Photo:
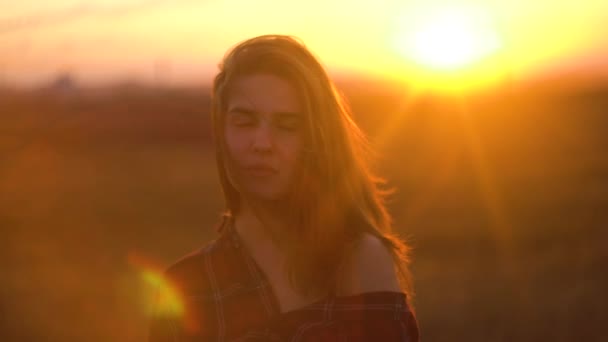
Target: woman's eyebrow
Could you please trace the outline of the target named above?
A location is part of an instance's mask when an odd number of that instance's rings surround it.
[[[286,117],[300,117],[304,114],[303,113],[295,111],[278,111],[280,112],[275,112],[271,114],[275,116]]]
[[[230,113],[255,114],[260,113],[253,109],[247,107],[237,106],[233,106],[235,107],[230,107],[227,112]],[[298,117],[303,115],[304,114],[298,111],[276,111],[278,112],[274,112],[270,113],[271,116],[290,117]]]
[[[231,107],[228,109],[228,113],[236,113],[251,114],[255,114],[258,113],[254,110],[250,108],[238,106],[233,106],[235,107]]]

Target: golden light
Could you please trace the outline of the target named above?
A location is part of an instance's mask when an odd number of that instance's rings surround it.
[[[163,316],[176,317],[182,316],[184,311],[183,303],[178,294],[162,275],[161,273],[151,270],[142,270],[142,277],[144,282],[153,288],[157,289],[156,298],[154,298],[154,314]]]
[[[139,252],[131,251],[128,256],[128,262],[137,269],[144,289],[142,295],[147,313],[151,315],[159,315],[167,317],[182,317],[184,314],[184,304],[182,299],[178,292],[174,287],[163,275],[162,268],[158,266],[158,263],[153,261],[149,258],[143,257]]]
[[[467,7],[445,7],[433,7],[409,12],[401,18],[395,41],[396,48],[405,59],[413,65],[414,72],[409,71],[408,75],[416,74],[417,81],[431,87],[447,89],[467,87],[496,75],[500,68],[492,60],[504,45],[490,14],[481,8]]]

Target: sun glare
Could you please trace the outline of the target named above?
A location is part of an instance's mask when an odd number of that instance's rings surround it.
[[[472,64],[497,51],[501,45],[496,31],[486,14],[479,10],[463,9],[447,9],[430,11],[430,13],[422,13],[412,22],[405,24],[400,35],[402,41],[398,43],[404,55],[420,64],[433,69],[442,70],[452,70],[462,68]]]
[[[495,65],[489,68],[490,61],[500,50],[503,43],[489,13],[478,8],[456,7],[441,7],[409,12],[400,19],[399,26],[396,34],[395,47],[399,52],[413,67],[419,76],[417,81],[434,79],[435,85],[440,82],[442,88],[460,86],[466,83],[470,85],[483,78],[487,79],[492,73],[497,71]]]

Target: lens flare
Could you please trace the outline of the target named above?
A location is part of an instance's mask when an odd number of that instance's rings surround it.
[[[143,270],[141,273],[143,281],[150,286],[157,289],[156,297],[154,300],[154,314],[159,315],[173,317],[180,317],[183,315],[184,311],[183,303],[178,294],[168,281],[159,272],[151,270]]]
[[[166,317],[182,317],[184,314],[184,304],[179,293],[175,288],[166,278],[163,274],[162,269],[158,264],[136,252],[131,252],[128,257],[129,263],[137,269],[144,289],[143,293],[146,310],[149,315],[158,315]]]

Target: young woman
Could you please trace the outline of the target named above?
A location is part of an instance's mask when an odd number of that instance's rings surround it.
[[[321,65],[302,43],[290,36],[266,35],[243,41],[226,54],[213,84],[212,113],[218,172],[227,208],[216,240],[172,265],[166,272],[167,280],[177,292],[184,309],[178,313],[159,310],[151,324],[150,341],[230,341],[234,340],[261,341],[418,341],[418,325],[409,303],[411,292],[407,262],[407,247],[393,233],[380,186],[381,180],[373,175],[368,162],[369,150],[364,136],[353,120],[344,102]]]

